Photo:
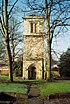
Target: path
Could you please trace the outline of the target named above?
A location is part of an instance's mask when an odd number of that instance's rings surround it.
[[[28,94],[28,98],[26,104],[43,104],[43,99],[40,98],[40,92],[37,84],[33,84],[29,86],[30,88]]]
[[[61,96],[59,93],[59,96],[54,95],[49,97],[41,97],[40,95],[40,91],[38,85],[36,84],[30,83],[32,84],[28,84],[28,92],[26,96],[28,97],[24,98],[20,98],[20,97],[15,99],[14,100],[12,96],[12,99],[10,96],[6,95],[3,93],[1,93],[1,98],[0,96],[1,100],[0,98],[0,104],[70,104],[70,92],[69,95],[65,94],[67,95],[62,94]],[[3,102],[2,100],[3,98]]]
[[[28,87],[30,87],[29,90],[28,94],[28,98],[26,102],[26,104],[70,104],[70,94],[69,97],[65,95],[64,97],[64,95],[60,96],[60,98],[55,97],[57,98],[55,99],[56,98],[51,99],[53,98],[47,99],[49,98],[42,98],[40,95],[40,91],[38,87],[38,85],[34,84],[32,84]],[[66,96],[66,97],[65,98],[65,96]]]

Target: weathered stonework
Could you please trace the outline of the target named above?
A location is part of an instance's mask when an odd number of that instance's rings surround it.
[[[25,16],[24,19],[24,46],[23,61],[23,78],[26,79],[43,79],[44,77],[45,64],[44,55],[45,54],[44,51],[45,53],[44,48],[44,36],[43,32],[44,22],[44,18],[41,16]],[[31,32],[32,27],[31,29],[31,22],[32,24],[33,29],[32,31],[33,31],[35,32]]]
[[[28,67],[29,69],[30,65],[33,65],[36,69],[35,68],[36,75],[36,76],[37,77],[33,78],[34,80],[36,78],[37,79],[42,79],[42,61],[41,60],[39,61],[35,60],[37,61],[32,60],[34,61],[30,60],[32,61],[28,60],[30,61],[25,60],[27,61],[23,61],[24,67],[22,68],[27,70],[24,70],[23,74],[24,72],[24,78],[27,79],[28,79]]]
[[[24,59],[37,59],[38,58],[39,59],[43,57],[44,53],[44,48],[43,50],[44,44],[43,43],[44,39],[43,41],[43,36],[24,36]]]

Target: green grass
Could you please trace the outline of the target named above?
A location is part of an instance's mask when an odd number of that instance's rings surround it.
[[[56,82],[51,82],[47,83],[39,84],[39,86],[41,93],[42,96],[47,96],[51,94],[60,93],[70,92],[70,81],[60,81]]]
[[[0,75],[0,80],[5,81],[9,80],[9,76],[4,75]]]
[[[24,84],[20,84],[8,83],[0,83],[0,92],[13,92],[22,93],[26,93],[27,92],[26,85]]]
[[[8,83],[10,84],[6,83],[1,84],[3,83],[1,83],[0,86],[0,92],[13,92],[22,93],[26,93],[27,92],[26,85],[24,84],[17,84],[21,82],[25,83],[26,82],[35,83],[39,85],[39,88],[42,96],[47,96],[51,94],[60,93],[70,92],[70,81],[64,81],[50,82],[47,83],[46,81],[42,80],[23,80],[23,78],[17,77],[15,77],[14,80],[14,82],[19,82],[15,84],[16,83]],[[7,76],[0,76],[1,80],[1,82],[3,81],[9,81],[9,77]]]
[[[22,83],[26,82],[39,84],[40,83],[44,83],[46,81],[44,80],[31,80],[25,79],[25,80],[21,77],[14,77],[14,82],[18,82],[16,81],[20,82],[24,82]]]

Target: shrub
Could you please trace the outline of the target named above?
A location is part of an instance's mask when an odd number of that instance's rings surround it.
[[[68,48],[66,52],[62,52],[64,53],[60,56],[60,60],[59,63],[60,61],[59,65],[59,70],[60,68],[59,72],[60,70],[60,75],[64,77],[70,77],[70,49]]]
[[[60,77],[60,75],[58,71],[51,71],[52,76],[53,78]]]
[[[22,61],[15,61],[13,64],[13,73],[17,76],[22,76]]]

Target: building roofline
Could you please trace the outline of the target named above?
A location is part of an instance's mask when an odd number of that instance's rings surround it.
[[[44,17],[43,16],[31,15],[29,16],[25,16],[21,18],[25,19],[44,19]]]

